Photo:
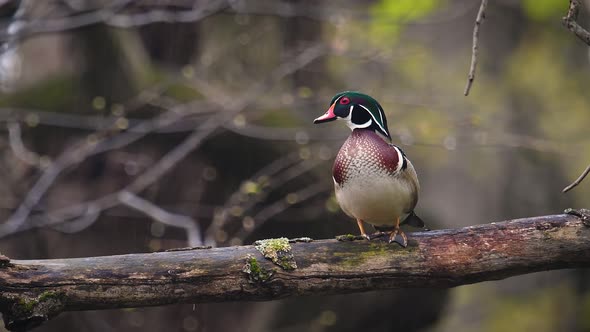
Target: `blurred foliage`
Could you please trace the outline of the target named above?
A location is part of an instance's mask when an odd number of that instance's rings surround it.
[[[62,111],[69,110],[71,106],[80,102],[80,95],[82,92],[82,88],[73,76],[55,76],[36,83],[24,89],[20,89],[12,93],[0,95],[0,106],[7,107],[16,107],[48,110],[53,111]]]
[[[267,126],[280,128],[281,127],[300,127],[306,124],[299,118],[298,118],[291,112],[287,109],[281,108],[276,108],[264,113],[260,117],[255,123],[258,123]]]
[[[192,101],[196,99],[202,99],[203,97],[201,93],[197,89],[186,84],[178,83],[172,83],[166,87],[164,94],[179,101],[184,102],[188,102]]]
[[[527,293],[518,292],[517,295],[506,295],[500,298],[496,298],[490,304],[489,313],[484,323],[485,331],[530,331],[547,332],[563,330],[563,318],[570,316],[575,312],[574,302],[572,301],[575,297],[571,285],[565,282],[533,292]]]
[[[574,180],[590,162],[590,150],[578,147],[589,145],[590,141],[587,128],[590,121],[590,113],[588,109],[590,98],[584,83],[588,76],[588,64],[575,64],[566,57],[555,57],[555,50],[559,50],[565,55],[571,47],[572,40],[564,39],[561,33],[554,31],[531,31],[511,56],[506,75],[507,87],[528,105],[528,110],[522,110],[531,116],[527,118],[527,125],[535,128],[535,133],[555,142],[562,146],[564,154],[568,155],[566,163],[560,163],[566,172],[567,178]],[[590,194],[590,187],[586,184],[578,187],[575,192],[570,193],[577,201],[579,205],[588,205],[588,200],[583,196]]]
[[[425,17],[432,13],[438,8],[444,5],[445,1],[435,0],[381,0],[371,6],[370,11],[371,16],[369,37],[377,44],[381,44],[391,46],[395,41],[404,25],[411,22]]]
[[[555,20],[561,18],[566,13],[568,6],[568,1],[556,0],[523,0],[522,4],[526,14],[528,17],[534,20],[547,22],[551,20]]]
[[[581,314],[581,319],[580,323],[581,327],[584,331],[590,331],[590,292],[585,293],[587,294],[581,294],[582,298],[581,306],[580,311],[582,315]]]
[[[587,88],[581,82],[587,77],[587,73],[581,71],[565,57],[555,57],[555,50],[567,51],[568,42],[564,40],[562,34],[548,31],[538,31],[527,34],[522,43],[513,53],[511,57],[507,80],[510,84],[510,88],[522,98],[527,98],[534,109],[528,111],[536,115],[530,119],[538,123],[540,131],[546,136],[558,140],[576,140],[580,138],[587,140],[587,124],[590,120],[590,112],[588,112],[588,106],[590,102],[590,95],[586,94]],[[568,116],[563,116],[566,111]]]
[[[535,280],[529,276],[515,277],[523,287],[509,281],[500,281],[495,285],[488,283],[470,285],[461,287],[454,292],[448,308],[458,314],[451,317],[445,317],[440,323],[438,330],[459,332],[466,331],[563,331],[570,330],[569,319],[580,313],[582,317],[586,313],[590,313],[587,309],[580,310],[576,303],[576,294],[572,287],[572,283],[566,280],[556,281],[553,284],[533,287],[526,284]],[[554,277],[558,276],[561,272],[554,272]]]

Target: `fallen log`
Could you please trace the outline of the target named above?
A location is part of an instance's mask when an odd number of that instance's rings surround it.
[[[409,246],[405,248],[378,240],[368,241],[345,235],[338,240],[298,240],[276,239],[260,241],[254,245],[219,248],[190,248],[154,253],[82,258],[35,260],[12,260],[0,254],[0,307],[6,327],[13,331],[28,330],[64,311],[167,305],[165,304],[234,301],[259,301],[272,300],[291,296],[340,294],[373,290],[416,287],[451,287],[484,281],[501,279],[516,275],[555,269],[590,267],[590,220],[587,209],[569,214],[542,216],[454,229],[409,233]]]

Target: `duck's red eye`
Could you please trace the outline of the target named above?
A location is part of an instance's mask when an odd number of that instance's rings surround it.
[[[340,99],[340,104],[345,105],[350,103],[350,99],[348,97],[344,97]]]

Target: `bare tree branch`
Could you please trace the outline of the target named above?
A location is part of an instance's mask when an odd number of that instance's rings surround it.
[[[563,189],[562,192],[565,193],[574,188],[581,183],[588,174],[589,172],[590,174],[590,166],[589,164],[586,168],[578,178],[572,183]]]
[[[573,33],[581,40],[588,45],[590,45],[590,32],[589,32],[578,24],[577,20],[579,12],[580,2],[579,0],[570,0],[570,3],[567,14],[566,16],[562,18],[562,22],[565,27]]]
[[[59,11],[57,17],[31,17],[15,16],[14,25],[5,31],[0,31],[0,41],[16,41],[42,34],[63,32],[95,24],[104,24],[115,27],[124,28],[132,28],[160,22],[171,23],[177,23],[196,22],[212,14],[225,10],[241,14],[264,15],[272,15],[280,17],[304,17],[312,19],[335,23],[339,22],[339,16],[333,13],[337,12],[347,17],[354,17],[359,20],[367,21],[371,19],[371,15],[363,14],[359,15],[359,11],[322,3],[315,6],[297,4],[289,1],[259,1],[255,2],[219,0],[197,1],[167,1],[145,2],[125,0],[113,0],[102,4],[105,8],[86,8],[82,5],[69,6],[66,13]],[[419,20],[410,20],[403,18],[393,18],[383,22],[392,24],[425,25],[445,23],[456,19],[468,13],[474,4],[469,3],[432,18]],[[30,1],[30,7],[34,7],[35,1]]]
[[[167,120],[149,120],[137,118],[126,117],[130,127],[125,132],[148,134],[153,133],[161,134],[168,133],[189,133],[205,118],[218,111],[218,107],[208,106],[203,107],[204,100],[188,104],[178,103],[164,107],[160,102],[144,101],[151,106],[155,104],[167,111],[172,110],[180,113],[185,107],[184,117],[174,117],[170,114],[164,115],[171,118]],[[10,123],[17,119],[24,119],[28,116],[34,116],[39,124],[64,128],[70,128],[90,130],[97,130],[111,126],[119,118],[114,116],[99,116],[76,114],[68,114],[35,109],[19,108],[0,108],[0,122]],[[298,135],[305,135],[310,141],[343,141],[348,135],[339,130],[318,130],[305,127],[297,127],[289,128],[265,126],[247,122],[244,126],[237,126],[232,122],[226,122],[221,127],[237,134],[258,139],[282,141],[296,141]],[[568,154],[563,144],[554,140],[506,132],[480,130],[469,140],[461,141],[456,148],[499,147],[519,147],[537,151]],[[436,147],[444,148],[444,144],[439,142],[428,142],[412,133],[412,140],[407,145]],[[118,145],[123,146],[123,139],[112,137],[114,142],[110,144],[103,144],[103,151],[107,151]],[[573,143],[583,149],[583,142],[567,143],[571,148]],[[391,130],[392,135],[399,135],[397,131]],[[434,105],[428,104],[420,106],[435,107]],[[264,106],[256,104],[257,109]]]
[[[0,237],[17,231],[25,222],[34,208],[64,170],[83,161],[90,156],[106,151],[124,146],[133,142],[139,139],[147,134],[151,128],[158,126],[165,126],[171,121],[173,122],[181,116],[173,112],[169,112],[164,114],[152,121],[146,121],[137,126],[146,129],[135,132],[126,132],[115,134],[111,132],[94,133],[90,135],[69,147],[44,169],[41,175],[26,195],[23,201],[12,215],[4,223],[0,224]],[[136,98],[143,99],[144,92]],[[137,107],[140,104],[135,104],[133,100],[129,102]]]
[[[16,16],[14,21],[6,32],[0,33],[0,41],[14,41],[40,34],[52,33],[66,31],[91,25],[101,23],[116,27],[127,28],[159,22],[196,22],[227,7],[227,1],[223,0],[212,0],[207,2],[201,7],[188,10],[170,11],[172,10],[149,10],[141,13],[131,14],[121,14],[120,11],[134,1],[130,0],[115,0],[103,8],[99,9],[63,17],[48,19],[32,18],[29,20],[22,17],[24,15]]]
[[[163,252],[159,253],[65,259],[37,260],[12,260],[0,255],[0,308],[8,330],[21,331],[38,325],[63,311],[163,305],[174,303],[188,303],[248,300],[272,300],[292,296],[338,294],[376,290],[416,287],[451,287],[546,270],[590,267],[590,224],[588,210],[580,210],[568,215],[551,215],[461,228],[408,234],[410,240],[408,249],[384,242],[363,240],[348,242],[326,240],[288,244],[286,240],[274,240],[280,249],[276,252],[248,246]],[[276,264],[265,258],[275,255],[289,258],[285,261],[276,259]]]
[[[488,0],[482,0],[476,19],[474,28],[473,33],[473,41],[471,62],[468,76],[468,80],[464,91],[464,95],[468,96],[475,77],[475,73],[477,65],[478,58],[479,40],[479,32],[480,26],[485,18],[485,11],[487,6]]]
[[[118,136],[119,140],[113,141],[104,140],[94,144],[81,145],[81,152],[76,145],[69,149],[45,170],[42,176],[29,192],[23,202],[9,220],[0,225],[0,237],[4,236],[33,227],[52,226],[79,217],[87,212],[90,205],[102,211],[116,206],[120,203],[118,191],[92,201],[72,205],[43,215],[30,218],[33,222],[27,226],[25,223],[31,211],[58,176],[60,172],[73,163],[81,161],[80,156],[84,158],[103,151],[120,147],[130,143],[144,136],[148,131],[142,130],[134,132],[126,132]],[[140,175],[122,190],[137,193],[155,182],[198,146],[224,123],[243,110],[256,100],[268,89],[285,77],[295,72],[326,53],[326,49],[321,43],[309,47],[300,53],[291,61],[284,62],[271,73],[268,79],[253,86],[244,93],[241,98],[235,98],[228,104],[219,105],[225,112],[220,112],[204,121],[182,142],[166,154],[150,168]],[[164,125],[174,122],[186,114],[173,114],[167,118],[164,114]],[[200,89],[205,91],[211,87],[205,82],[196,80]]]

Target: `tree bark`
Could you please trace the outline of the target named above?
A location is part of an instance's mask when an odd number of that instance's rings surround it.
[[[490,280],[496,280],[516,275],[554,269],[590,267],[590,225],[588,211],[584,209],[584,213],[543,216],[461,228],[408,234],[410,244],[405,248],[379,240],[367,241],[345,236],[350,241],[322,240],[303,243],[293,243],[284,247],[265,242],[266,248],[247,246],[206,249],[188,249],[154,253],[82,258],[38,260],[12,260],[0,255],[0,308],[7,328],[14,331],[27,330],[64,311],[150,306],[170,304],[222,301],[258,301],[312,294],[339,294],[375,290],[414,287],[450,287]],[[274,258],[274,262],[265,258],[261,252]]]

